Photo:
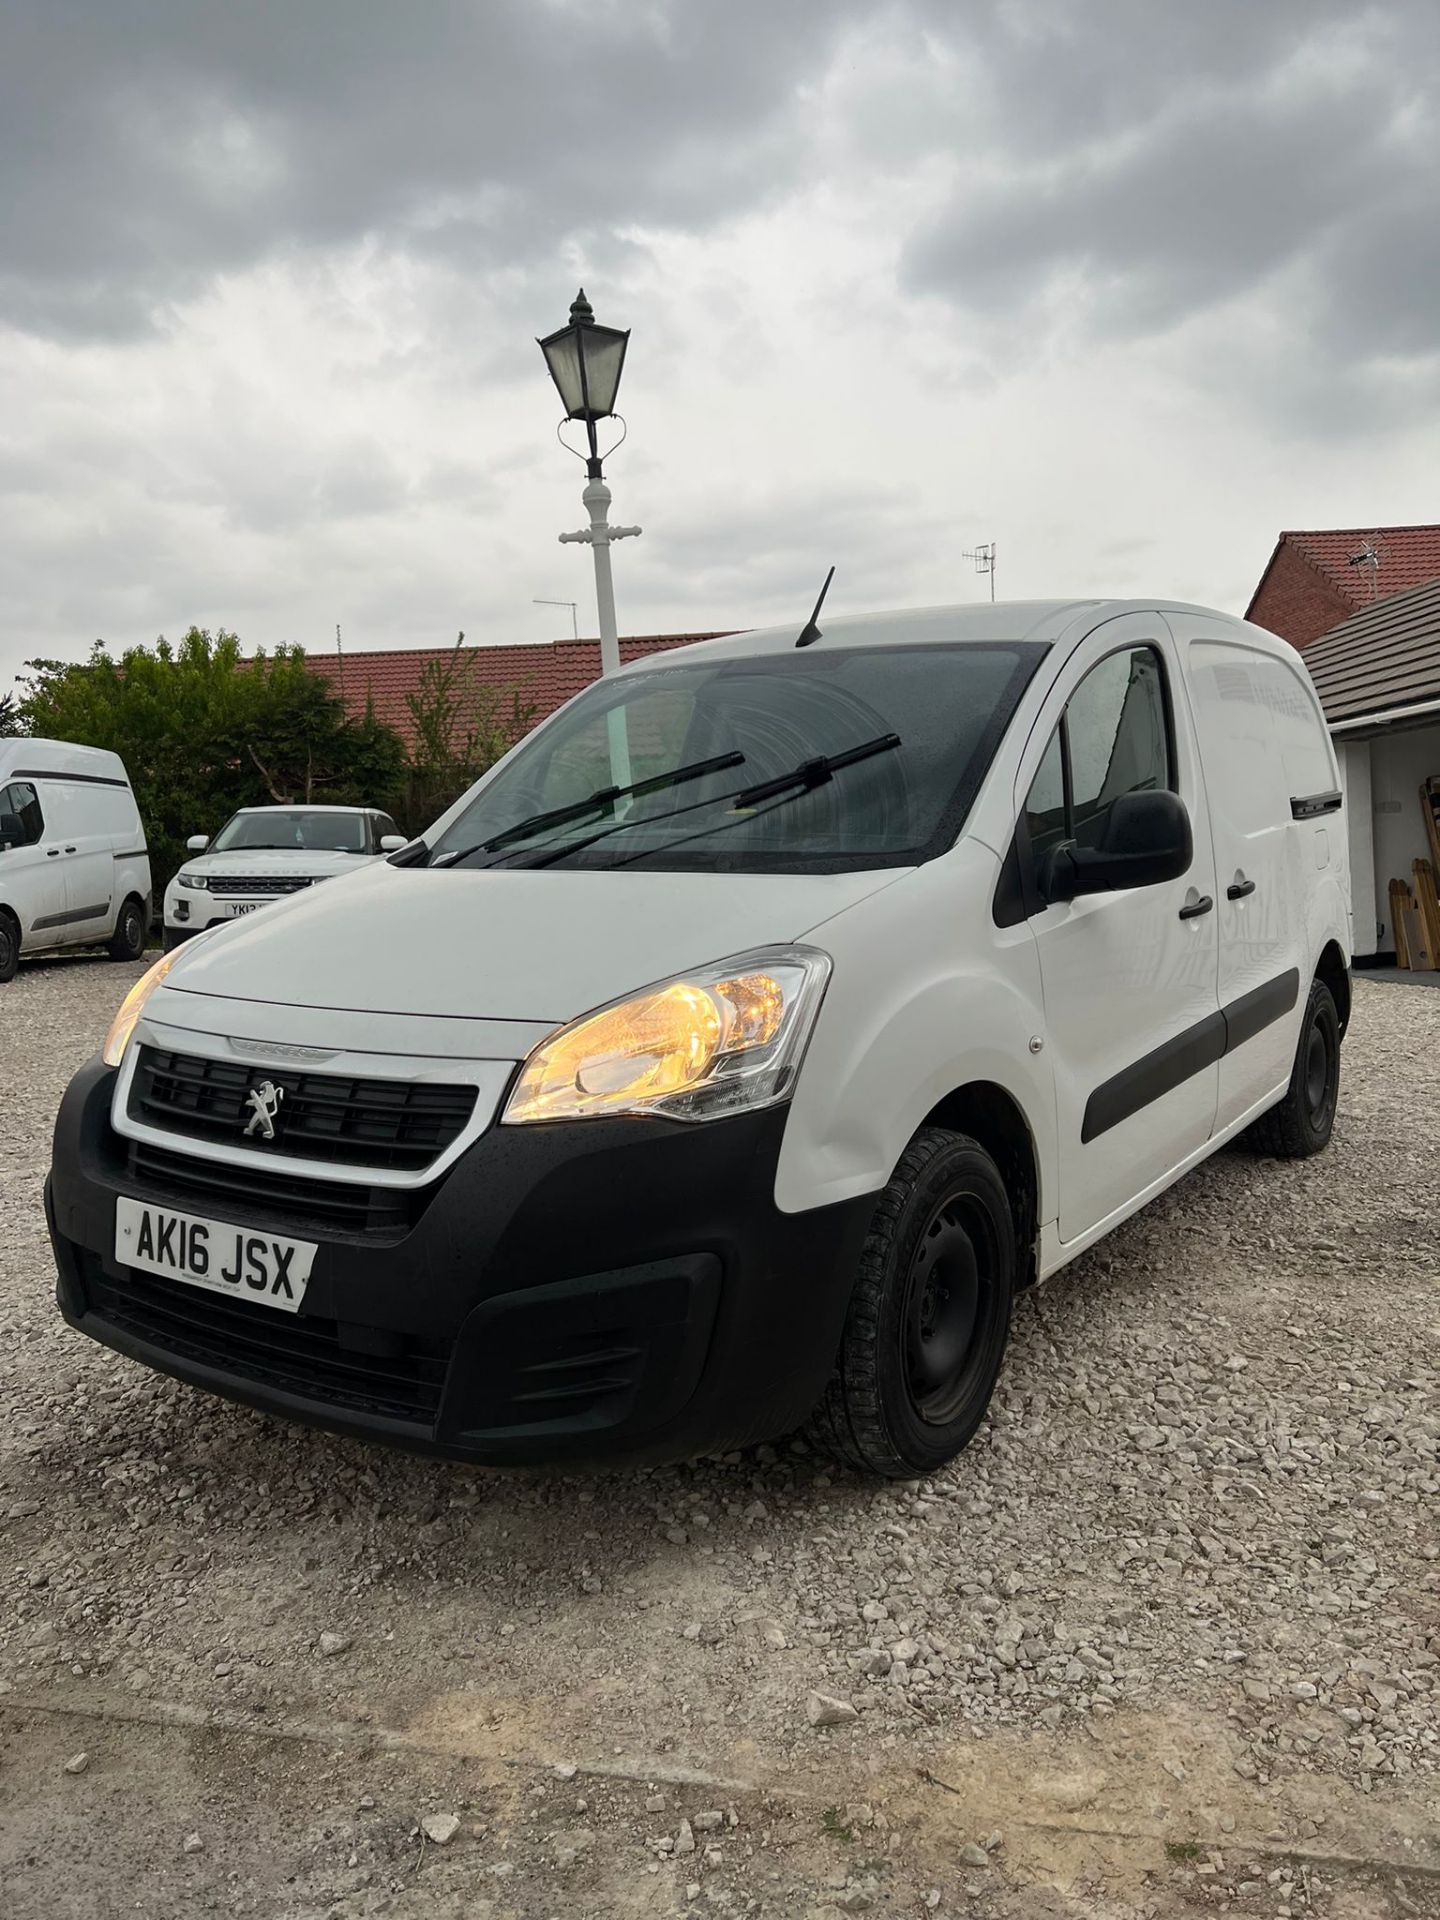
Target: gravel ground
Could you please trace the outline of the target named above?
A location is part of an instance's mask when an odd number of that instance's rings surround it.
[[[55,1103],[137,969],[73,960],[27,969],[0,997],[6,1151],[0,1171],[0,1882],[8,1916],[219,1911],[355,1920],[376,1915],[962,1914],[1440,1914],[1440,1331],[1432,1143],[1440,1086],[1440,998],[1359,981],[1333,1149],[1299,1166],[1225,1152],[1022,1305],[991,1422],[960,1462],[931,1482],[875,1488],[790,1445],[677,1468],[588,1478],[488,1474],[409,1458],[279,1424],[148,1373],[67,1331],[56,1315],[39,1196]]]

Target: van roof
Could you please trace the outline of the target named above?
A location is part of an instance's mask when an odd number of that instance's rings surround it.
[[[1248,637],[1277,652],[1290,650],[1265,630],[1246,626],[1234,616],[1178,600],[1097,598],[988,602],[859,614],[820,614],[821,646],[846,647],[934,644],[977,644],[1025,641],[1052,643],[1083,618],[1086,631],[1103,622],[1133,612],[1181,613],[1201,616],[1230,628],[1244,627]],[[809,611],[804,609],[792,623],[722,636],[632,662],[622,669],[625,674],[652,673],[698,656],[724,658],[781,652],[793,648]]]
[[[130,784],[121,756],[110,751],[73,743],[27,736],[0,741],[0,783],[19,778],[89,779]]]

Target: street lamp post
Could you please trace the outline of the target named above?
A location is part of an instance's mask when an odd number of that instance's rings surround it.
[[[597,438],[597,422],[613,415],[630,332],[601,326],[594,321],[593,309],[581,289],[570,309],[569,325],[538,341],[568,418],[585,422],[588,437],[587,484],[581,497],[589,517],[589,527],[559,535],[560,542],[590,544],[594,560],[602,676],[617,671],[620,663],[610,552],[611,542],[640,534],[639,526],[611,526],[607,521],[612,495],[604,479]]]
[[[607,518],[612,495],[604,479],[597,437],[597,422],[613,416],[630,332],[598,325],[582,288],[571,306],[569,324],[537,342],[565,409],[565,419],[584,421],[588,437],[587,482],[581,498],[589,516],[589,527],[559,535],[560,542],[590,545],[594,561],[602,678],[616,672],[621,666],[610,554],[611,542],[641,534],[639,526],[611,526]],[[631,784],[631,767],[625,713],[618,706],[606,717],[612,784],[623,787]]]

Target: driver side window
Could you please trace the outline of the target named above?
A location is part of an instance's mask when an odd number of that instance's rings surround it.
[[[1174,788],[1167,696],[1162,661],[1156,648],[1145,646],[1118,651],[1097,663],[1077,686],[1050,741],[1026,800],[1024,814],[1033,858],[1038,860],[1070,841],[1087,846],[1101,845],[1111,806],[1121,794]]]
[[[43,835],[43,816],[35,788],[27,783],[15,782],[0,791],[0,848],[19,847],[36,844]]]

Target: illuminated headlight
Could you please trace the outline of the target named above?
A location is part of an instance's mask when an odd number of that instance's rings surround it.
[[[182,871],[176,875],[177,882],[182,887],[195,890],[208,890],[209,885],[208,876],[189,874]]]
[[[777,1104],[791,1093],[830,971],[829,957],[811,948],[785,947],[756,952],[680,975],[578,1020],[550,1036],[527,1060],[501,1119],[511,1124],[625,1114],[661,1115],[684,1121],[702,1121]]]
[[[102,1050],[102,1058],[105,1065],[115,1068],[119,1065],[131,1035],[150,996],[163,981],[181,955],[180,949],[176,949],[153,964],[125,997],[107,1033]]]

